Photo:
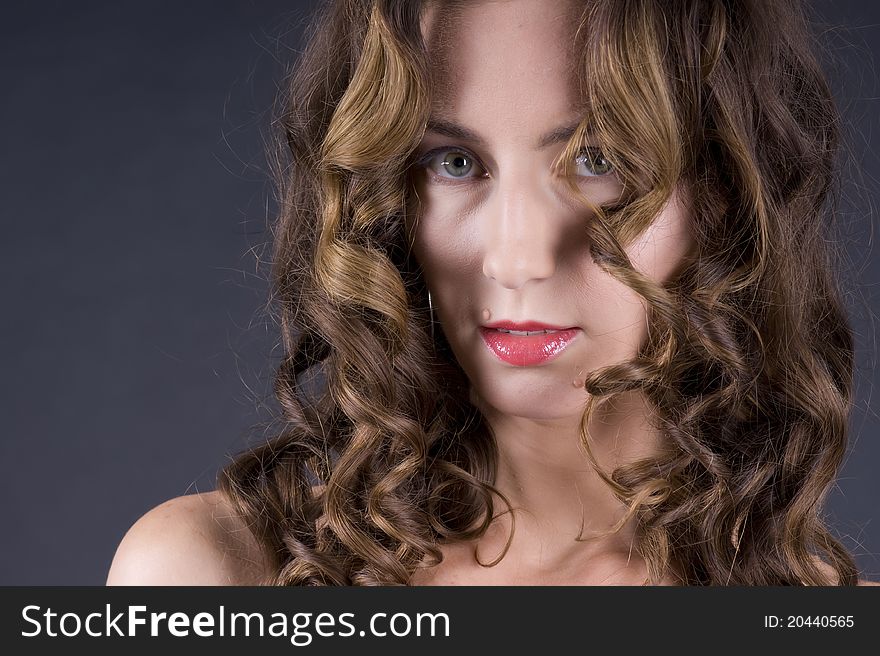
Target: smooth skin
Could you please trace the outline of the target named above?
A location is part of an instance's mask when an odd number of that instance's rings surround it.
[[[429,7],[422,27],[438,81],[432,109],[433,120],[460,125],[479,137],[479,142],[427,131],[419,155],[438,149],[412,176],[421,204],[414,232],[414,252],[429,287],[438,321],[472,385],[472,400],[482,409],[496,437],[500,455],[497,485],[515,507],[516,532],[507,555],[495,567],[484,568],[474,560],[474,548],[483,562],[494,560],[504,548],[510,527],[510,515],[502,515],[479,542],[440,547],[446,559],[438,566],[417,570],[413,585],[640,585],[647,572],[633,548],[635,526],[631,523],[616,535],[591,542],[577,542],[574,537],[610,527],[622,516],[623,508],[590,467],[581,449],[578,427],[586,398],[582,380],[589,371],[632,357],[646,335],[646,308],[637,295],[602,271],[591,259],[583,224],[589,218],[550,169],[564,143],[535,147],[543,135],[582,117],[570,67],[573,4],[535,0],[466,3],[441,30],[434,7]],[[147,513],[129,530],[119,547],[108,576],[107,585],[255,585],[267,571],[255,542],[218,492],[174,498]],[[517,367],[500,361],[483,345],[478,329],[482,324],[503,319],[580,327],[580,334],[558,358],[537,366]],[[680,189],[648,230],[626,249],[635,267],[660,282],[672,274],[692,248],[686,190]],[[652,452],[660,439],[640,398],[630,395],[590,425],[595,454],[605,469]],[[580,161],[577,168],[581,190],[598,204],[612,199],[622,191],[617,175]],[[661,583],[676,584],[674,573]]]
[[[261,585],[261,578],[270,571],[256,543],[245,525],[218,490],[173,498],[155,507],[144,515],[128,530],[117,549],[105,585],[163,585],[226,586]]]

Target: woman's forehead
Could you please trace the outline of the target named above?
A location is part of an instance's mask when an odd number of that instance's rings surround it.
[[[450,4],[434,1],[425,4],[422,26],[434,86],[434,101],[446,107],[464,96],[491,96],[514,103],[528,102],[532,96],[541,96],[542,102],[553,102],[563,106],[562,111],[578,107],[576,65],[573,44],[577,21],[573,14],[577,5],[572,2],[549,2],[545,0],[498,0]]]

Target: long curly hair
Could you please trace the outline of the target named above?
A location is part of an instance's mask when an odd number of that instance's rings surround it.
[[[554,165],[566,177],[589,129],[621,177],[626,191],[612,205],[594,206],[583,196],[592,257],[607,273],[636,291],[648,304],[649,336],[634,359],[594,371],[587,377],[581,437],[590,461],[627,510],[620,523],[637,518],[636,548],[648,566],[648,584],[673,571],[686,585],[854,585],[858,579],[854,560],[823,522],[821,508],[845,457],[853,381],[853,339],[839,284],[840,247],[833,234],[839,183],[840,118],[818,60],[806,13],[798,0],[586,0],[571,49],[586,115]],[[479,539],[496,517],[496,442],[486,420],[469,400],[469,383],[440,330],[432,331],[425,286],[411,251],[410,225],[419,212],[410,170],[428,118],[433,75],[420,26],[425,4],[414,0],[334,0],[321,4],[307,32],[307,45],[287,77],[275,111],[278,215],[273,227],[272,298],[284,349],[273,385],[284,421],[276,436],[236,456],[219,474],[218,487],[245,521],[274,569],[269,585],[407,585],[417,566],[441,562],[440,544]],[[618,395],[636,390],[645,396],[666,441],[662,454],[602,472],[590,449],[589,416]],[[624,248],[652,222],[678,183],[689,189],[697,252],[672,279],[660,284],[634,270]]]

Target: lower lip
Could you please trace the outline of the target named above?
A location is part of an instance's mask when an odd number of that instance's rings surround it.
[[[575,338],[580,331],[578,328],[555,331],[550,333],[527,336],[508,334],[495,329],[481,327],[480,332],[482,339],[492,353],[501,360],[516,366],[532,366],[544,363],[558,356]]]

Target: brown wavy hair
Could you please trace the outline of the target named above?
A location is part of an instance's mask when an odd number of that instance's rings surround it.
[[[628,511],[620,523],[637,518],[637,549],[648,565],[648,584],[672,572],[686,585],[855,585],[855,561],[823,522],[821,508],[845,457],[853,381],[853,338],[839,282],[840,247],[833,234],[839,183],[840,118],[815,52],[817,41],[797,0],[606,0],[583,2],[572,51],[585,108],[582,125],[553,165],[567,177],[589,129],[622,179],[626,191],[613,204],[595,207],[583,196],[592,256],[603,269],[647,300],[650,335],[634,359],[592,372],[583,386],[588,399],[581,432],[591,463],[589,416],[618,394],[638,390],[656,414],[665,443],[663,454],[600,474]],[[267,585],[406,585],[420,563],[435,564],[443,557],[437,545],[479,538],[497,515],[493,501],[497,451],[491,429],[469,399],[468,381],[439,329],[433,339],[424,283],[412,255],[410,227],[419,213],[409,171],[428,118],[432,86],[430,61],[420,26],[424,3],[412,0],[339,0],[322,3],[307,33],[307,46],[290,72],[276,110],[278,215],[273,227],[272,298],[284,349],[273,387],[283,415],[277,436],[239,455],[219,473],[218,484],[266,552],[274,572]],[[633,268],[624,248],[650,224],[680,182],[689,186],[697,251],[672,279],[660,285]],[[444,19],[457,2],[440,2]]]

